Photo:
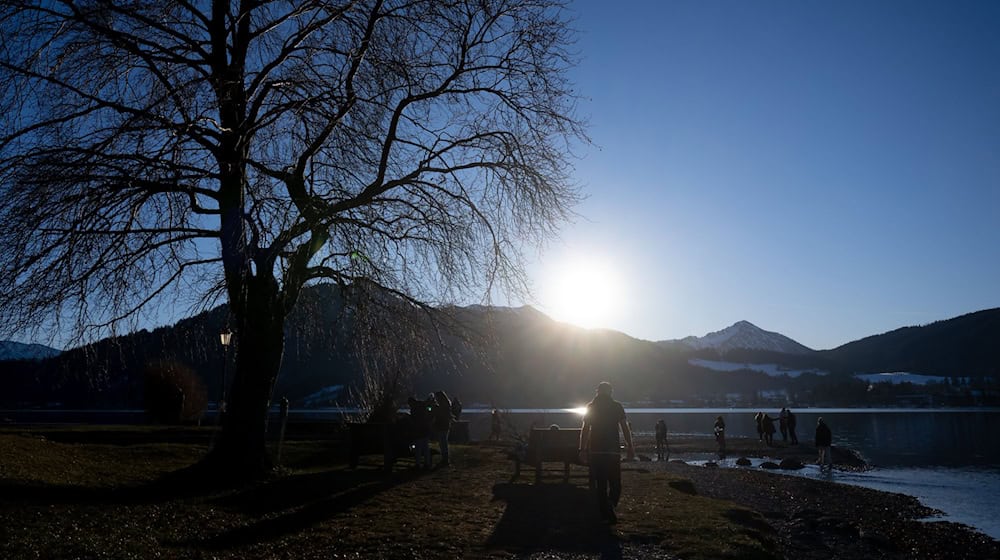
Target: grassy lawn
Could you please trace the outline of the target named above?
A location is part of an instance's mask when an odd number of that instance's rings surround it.
[[[693,495],[691,482],[642,462],[624,465],[625,494],[619,507],[620,523],[610,527],[600,523],[583,467],[574,467],[569,485],[561,481],[562,466],[554,464],[541,485],[535,485],[532,471],[511,482],[513,467],[502,445],[453,445],[452,467],[426,472],[415,471],[411,460],[399,460],[391,474],[383,472],[380,456],[365,456],[357,469],[348,469],[342,444],[329,441],[291,441],[281,450],[285,471],[279,478],[240,488],[200,491],[160,482],[161,477],[196,462],[206,451],[212,429],[169,430],[161,427],[20,428],[0,429],[0,523],[9,537],[0,541],[1,558],[425,558],[507,558],[542,553],[547,558],[579,558],[626,555],[690,558],[778,558],[770,528],[758,514],[728,502]]]

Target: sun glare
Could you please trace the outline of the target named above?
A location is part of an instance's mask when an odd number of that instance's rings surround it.
[[[622,285],[612,266],[593,258],[575,258],[554,269],[549,273],[541,306],[554,319],[587,328],[610,327],[610,321],[614,316],[622,303]]]

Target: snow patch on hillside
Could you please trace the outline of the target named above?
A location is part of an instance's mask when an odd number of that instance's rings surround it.
[[[883,373],[854,374],[854,377],[871,384],[884,383],[889,383],[896,385],[906,382],[916,385],[925,385],[929,383],[943,383],[948,379],[947,377],[926,375],[903,372],[887,372]]]
[[[773,377],[782,376],[794,378],[803,374],[828,375],[827,371],[817,369],[813,368],[809,369],[795,369],[777,364],[757,364],[739,363],[698,359],[695,358],[688,361],[689,364],[715,371],[723,371],[727,372],[743,370],[747,370],[761,372]]]

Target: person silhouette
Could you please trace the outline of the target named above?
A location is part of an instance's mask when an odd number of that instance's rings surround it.
[[[721,415],[716,418],[713,429],[718,448],[718,454],[720,459],[724,459],[726,456],[725,427],[725,421]]]
[[[667,427],[663,419],[659,419],[655,426],[656,449],[657,455],[657,459],[661,461],[665,460],[665,454],[669,455],[667,444]]]
[[[580,436],[580,453],[585,456],[590,469],[590,475],[596,486],[599,513],[607,523],[617,523],[615,509],[621,497],[622,489],[620,465],[621,461],[619,437],[619,428],[623,434],[627,448],[628,459],[632,460],[635,455],[631,431],[622,404],[612,398],[613,389],[609,382],[601,382],[592,401],[588,403]]]
[[[819,454],[817,461],[822,472],[826,468],[832,472],[832,432],[821,416],[817,421],[817,426],[815,432],[815,438],[814,442]]]

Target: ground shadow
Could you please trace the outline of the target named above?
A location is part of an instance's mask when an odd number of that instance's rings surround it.
[[[207,445],[210,441],[213,434],[213,428],[209,426],[201,427],[166,426],[158,428],[151,428],[144,430],[110,428],[98,430],[46,429],[38,429],[32,430],[50,441],[71,444],[91,444],[125,446],[144,444],[184,444]]]
[[[289,476],[256,485],[216,499],[215,503],[222,507],[240,510],[247,514],[262,519],[202,539],[168,544],[215,550],[230,549],[278,539],[284,536],[300,532],[361,504],[378,494],[420,475],[412,473],[395,473],[388,475],[380,468],[364,468],[352,470],[339,470]]]
[[[600,553],[602,558],[612,559],[621,557],[621,544],[613,530],[600,519],[594,495],[587,487],[568,484],[522,484],[506,483],[493,486],[494,499],[504,501],[508,504],[486,545],[492,547],[515,551],[533,551],[537,550],[592,554]]]

